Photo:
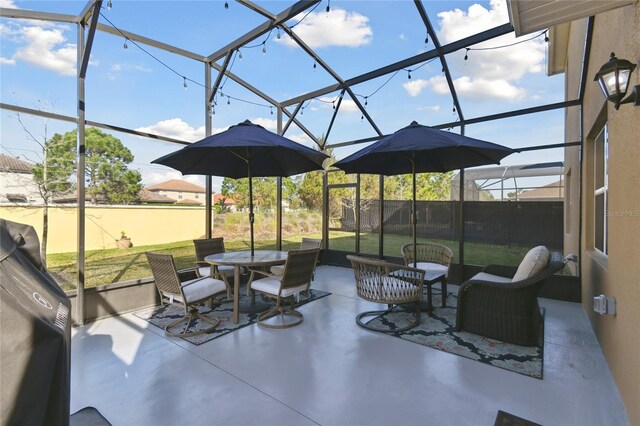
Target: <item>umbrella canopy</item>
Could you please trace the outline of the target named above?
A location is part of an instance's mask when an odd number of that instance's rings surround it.
[[[500,145],[421,125],[414,121],[410,125],[335,163],[334,165],[348,173],[395,175],[402,174],[432,172],[443,172],[458,169],[490,164],[499,164],[500,160],[514,151],[510,149]]]
[[[249,212],[251,235],[251,250],[253,255],[254,245],[253,225],[254,221],[251,177],[286,177],[310,171],[322,169],[322,164],[328,155],[280,136],[246,120],[220,133],[212,135],[179,150],[156,159],[152,163],[160,164],[176,169],[184,174],[197,174],[236,178],[249,178]]]
[[[397,131],[339,161],[333,165],[349,173],[380,174],[387,175],[412,174],[413,191],[412,208],[412,224],[414,251],[417,243],[416,229],[417,219],[415,214],[416,208],[416,173],[435,172],[446,172],[451,170],[489,164],[499,164],[500,160],[515,151],[511,149],[500,145],[421,125],[414,120],[410,125]]]

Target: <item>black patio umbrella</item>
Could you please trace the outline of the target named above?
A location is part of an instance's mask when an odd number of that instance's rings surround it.
[[[417,219],[416,214],[416,173],[435,172],[442,172],[489,164],[499,164],[501,159],[514,152],[512,149],[500,145],[421,125],[414,120],[410,125],[395,132],[337,162],[333,165],[348,173],[381,174],[386,176],[412,173],[412,226],[414,249],[417,241],[416,230]]]
[[[310,171],[322,169],[322,164],[328,155],[280,136],[246,120],[220,133],[212,135],[179,150],[156,159],[152,163],[160,164],[176,169],[184,175],[191,174],[209,175],[233,178],[249,178],[249,211],[251,246],[252,256],[254,252],[254,222],[252,188],[252,177],[286,177]]]

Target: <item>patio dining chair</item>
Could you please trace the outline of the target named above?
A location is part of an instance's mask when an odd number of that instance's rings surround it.
[[[302,240],[299,249],[302,250],[317,248],[320,249],[322,244],[322,240],[320,239],[302,238]],[[282,275],[284,270],[284,265],[275,265],[270,268],[270,272],[275,275]],[[312,276],[312,280],[315,278]],[[315,274],[315,267],[314,272]]]
[[[149,252],[145,252],[161,301],[162,306],[165,302],[172,303],[176,302],[183,305],[186,315],[167,324],[164,331],[170,336],[185,337],[206,333],[214,329],[221,321],[217,318],[200,314],[197,306],[202,303],[208,301],[213,308],[214,297],[226,291],[227,287],[223,281],[209,277],[200,277],[183,281],[176,268],[172,255]],[[191,332],[187,331],[194,319],[209,323],[209,327]],[[184,328],[179,332],[169,331],[184,322]]]
[[[255,299],[255,292],[258,291],[275,300],[276,304],[274,308],[260,314],[257,319],[258,326],[269,328],[288,328],[300,324],[303,320],[303,314],[295,310],[296,296],[302,292],[309,290],[313,273],[319,253],[319,248],[289,251],[282,275],[276,275],[258,270],[251,270],[248,286],[252,304]],[[273,324],[264,321],[276,315],[280,316],[280,324]],[[255,274],[265,275],[265,278],[253,281]],[[285,316],[292,316],[294,321],[286,322]]]
[[[415,251],[413,243],[405,244],[401,249],[402,254],[404,259],[405,265],[423,270],[427,272],[444,273],[444,278],[441,283],[442,297],[442,307],[446,306],[447,286],[448,275],[453,256],[452,250],[448,247],[444,245],[435,243],[417,243]]]
[[[204,260],[206,256],[225,252],[224,237],[215,237],[217,238],[199,239],[193,240],[197,265],[196,272],[199,277],[212,277],[223,280],[227,288],[227,297],[232,298],[232,285],[229,284],[229,277],[233,277],[234,273],[234,266],[211,265]]]

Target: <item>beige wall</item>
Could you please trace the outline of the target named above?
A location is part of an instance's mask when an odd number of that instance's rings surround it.
[[[184,191],[180,192],[178,191],[174,191],[162,190],[157,192],[158,193],[172,199],[177,201],[181,200],[192,199],[190,200],[200,201],[203,205],[205,201],[205,193],[199,193]]]
[[[125,232],[134,245],[142,245],[157,244],[199,238],[204,235],[205,211],[203,207],[181,207],[177,206],[165,207],[137,206],[116,207],[112,206],[92,206],[86,208],[86,250],[105,249],[115,248],[115,240],[120,238],[121,230]],[[51,207],[49,211],[49,226],[48,253],[76,252],[77,248],[77,209],[73,207]],[[30,207],[0,206],[0,217],[13,221],[24,223],[34,226],[40,237],[42,233],[42,207]]]
[[[640,425],[640,128],[640,107],[623,104],[617,112],[612,103],[606,102],[597,83],[593,81],[593,76],[608,59],[611,52],[634,63],[640,63],[640,2],[633,5],[606,12],[595,17],[592,47],[584,98],[582,132],[584,136],[584,148],[582,170],[582,247],[580,259],[583,306],[590,319],[624,402],[631,424]],[[608,209],[611,213],[608,219],[608,255],[604,256],[593,248],[593,139],[606,121],[609,131],[609,198]],[[569,44],[569,54],[566,74],[568,99],[574,99],[580,76],[585,34],[579,23],[573,23]],[[592,312],[592,297],[599,294],[615,297],[617,304],[617,314],[613,316],[601,316]],[[567,115],[566,141],[574,141],[580,126],[579,114],[568,110]],[[572,171],[579,167],[577,153],[568,152],[567,163]],[[631,85],[640,84],[640,71],[636,70],[632,75]],[[575,244],[575,229],[572,222],[570,244]]]

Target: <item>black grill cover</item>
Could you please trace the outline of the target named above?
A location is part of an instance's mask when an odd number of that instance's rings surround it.
[[[41,261],[38,236],[31,226],[0,219],[0,324],[1,336],[0,359],[0,425],[68,425],[70,404],[70,301],[44,267]]]

